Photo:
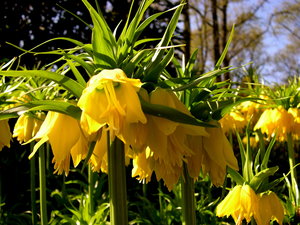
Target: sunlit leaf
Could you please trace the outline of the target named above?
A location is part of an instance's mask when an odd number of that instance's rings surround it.
[[[6,76],[17,77],[42,77],[53,81],[57,83],[63,87],[71,93],[78,98],[80,97],[84,87],[77,82],[70,78],[54,72],[41,70],[25,70],[23,71],[0,71],[0,75]]]

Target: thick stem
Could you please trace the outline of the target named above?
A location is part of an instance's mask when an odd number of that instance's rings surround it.
[[[195,203],[194,190],[194,180],[189,175],[186,165],[184,163],[183,174],[183,179],[181,180],[182,188],[181,187],[182,195],[182,200],[183,218],[183,225],[196,225]]]
[[[295,157],[294,150],[293,141],[291,133],[290,132],[287,136],[288,152],[289,163],[291,176],[291,183],[293,196],[295,204],[297,207],[300,206],[300,201],[299,190],[297,182],[297,175],[295,167]]]
[[[43,146],[43,144],[39,150],[39,177],[40,195],[40,207],[41,221],[41,225],[46,225],[48,224],[47,215],[47,211],[46,192],[46,182],[45,163],[45,150]]]
[[[90,215],[93,215],[94,213],[93,195],[94,189],[94,174],[90,165],[88,167],[88,185],[89,183],[88,189],[90,202],[89,205],[89,209]]]
[[[35,178],[36,168],[35,164],[36,160],[35,154],[32,159],[31,157],[30,164],[30,182],[31,198],[31,202],[32,220],[32,224],[35,225],[37,224],[37,215],[36,198],[36,180]],[[31,142],[30,145],[30,149],[32,153],[32,151],[34,146],[34,142]]]
[[[128,225],[127,201],[125,169],[125,158],[124,145],[122,141],[117,138],[115,138],[111,145],[110,149],[108,149],[108,175],[109,183],[110,205],[110,219],[111,225]],[[108,143],[109,141],[109,134],[108,136]]]

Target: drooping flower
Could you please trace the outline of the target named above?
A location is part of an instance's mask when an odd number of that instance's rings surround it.
[[[98,137],[92,154],[90,160],[91,165],[92,163],[92,167],[93,171],[99,172],[100,170],[103,172],[107,173],[108,171],[108,167],[107,150],[108,152],[107,132],[105,129],[101,129],[100,132],[100,137]]]
[[[241,225],[244,218],[247,222],[248,224],[251,220],[251,217],[255,217],[258,213],[259,208],[258,207],[258,203],[259,199],[258,197],[252,188],[248,185],[244,184],[245,185],[239,185],[235,186],[216,208],[216,214],[218,217],[222,217],[227,216],[227,217],[232,216],[236,224]]]
[[[89,134],[94,133],[107,124],[112,138],[115,135],[119,137],[122,141],[123,137],[123,127],[127,124],[140,122],[142,123],[146,123],[146,118],[142,110],[139,98],[137,92],[142,84],[139,79],[129,79],[121,69],[115,69],[111,70],[103,70],[98,74],[94,76],[90,79],[79,100],[77,105],[83,110],[81,120],[86,122],[83,128]]]
[[[148,148],[146,150],[138,154],[135,154],[133,157],[133,162],[132,177],[137,177],[137,179],[146,182],[144,183],[148,183],[151,179],[151,178],[153,171],[153,163],[150,162],[155,160],[151,159],[150,158],[148,154],[152,151]]]
[[[224,116],[219,122],[220,123],[222,128],[225,134],[231,131],[239,131],[245,127],[246,127],[248,121],[237,111],[232,111]]]
[[[195,136],[208,135],[204,127],[196,126],[172,121],[165,118],[155,116],[146,114],[147,118],[147,124],[140,124],[134,127],[143,132],[139,133],[146,144],[144,145],[137,140],[129,141],[133,150],[136,155],[134,158],[134,167],[133,176],[137,176],[140,179],[150,180],[152,172],[154,171],[158,180],[162,178],[170,191],[177,182],[182,172],[183,161],[186,161],[186,157],[194,155],[194,151],[192,147],[187,144],[187,135]],[[188,110],[172,91],[160,88],[156,88],[149,96],[145,93],[141,94],[144,101],[148,101],[152,104],[161,105],[176,109],[181,112],[191,116],[190,112]]]
[[[151,132],[148,136],[148,145],[154,154],[154,158],[175,165],[181,166],[183,160],[186,156],[190,156],[194,154],[191,146],[187,145],[187,135],[196,136],[206,136],[208,135],[204,127],[198,126],[175,122],[164,118],[153,116],[149,116],[151,121],[150,128]],[[150,93],[150,103],[155,104],[162,105],[177,109],[177,110],[190,116],[192,115],[185,106],[176,96],[173,92],[161,88],[157,88],[157,89]]]
[[[223,184],[226,174],[226,167],[228,166],[233,169],[238,170],[238,163],[236,158],[234,155],[232,147],[221,128],[215,127],[217,128],[206,128],[207,133],[208,131],[209,136],[189,136],[188,139],[190,147],[194,149],[195,154],[187,158],[187,166],[190,176],[196,178],[199,176],[200,171],[202,171],[204,175],[209,174],[211,180],[214,185],[218,186]]]
[[[277,140],[282,141],[288,140],[287,139],[287,134],[291,132],[292,132],[292,126],[294,118],[293,117],[288,111],[281,106],[278,107],[273,109],[267,109],[263,112],[254,128],[254,130],[261,129],[261,132],[266,134],[269,137],[273,137],[276,133],[277,135]]]
[[[30,140],[38,140],[38,143],[34,147],[34,149],[30,157],[32,157],[41,145],[46,142],[49,141],[54,156],[53,160],[55,171],[55,173],[62,174],[64,171],[67,176],[69,171],[70,159],[70,155],[72,156],[72,160],[75,167],[79,164],[80,161],[86,157],[87,151],[87,140],[82,131],[80,126],[80,122],[72,117],[67,115],[55,112],[49,111],[44,121],[36,135]]]
[[[4,120],[0,120],[0,152],[4,146],[9,147],[10,147],[10,143],[12,135],[10,131],[10,126],[9,128],[8,120],[6,119]]]
[[[258,97],[263,100],[257,100],[256,102],[252,101],[245,101],[241,103],[236,107],[238,111],[242,114],[246,121],[250,122],[251,124],[255,125],[259,118],[262,112],[262,109],[265,108],[271,103],[269,98],[267,96],[261,95]],[[256,96],[248,96],[250,97],[257,98]]]
[[[300,138],[300,108],[289,108],[287,112],[293,116],[292,131],[291,130],[292,134],[294,140],[299,140]]]
[[[40,128],[40,127],[43,122],[45,118],[45,114],[38,112],[34,114],[25,113],[20,116],[17,121],[15,125],[13,133],[13,137],[17,137],[17,140],[21,143],[26,142],[33,138],[36,134]]]
[[[269,225],[271,220],[275,220],[280,224],[282,224],[284,216],[284,210],[283,206],[278,197],[274,192],[270,191],[267,192],[259,194],[259,200],[258,204],[259,208],[258,210],[258,214],[256,217],[256,221],[258,225]]]

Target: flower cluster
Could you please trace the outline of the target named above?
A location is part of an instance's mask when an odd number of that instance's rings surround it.
[[[253,216],[258,225],[265,225],[270,224],[270,220],[276,220],[281,225],[283,220],[284,214],[284,209],[279,199],[275,193],[270,191],[264,193],[256,194],[252,188],[249,185],[245,184],[243,185],[238,185],[233,188],[221,203],[217,206],[216,211],[217,216],[221,217],[226,216],[232,216],[236,224],[242,224],[243,219],[247,219],[246,220],[248,224]]]
[[[254,130],[260,129],[262,133],[265,133],[268,137],[272,137],[276,135],[277,140],[282,141],[288,140],[287,139],[287,134],[292,134],[296,140],[299,139],[300,131],[300,121],[299,117],[300,113],[298,108],[290,108],[287,110],[281,106],[276,107],[278,108],[273,108],[267,109],[263,112],[254,128]]]
[[[200,126],[176,122],[160,116],[143,112],[141,101],[160,107],[166,107],[192,117],[191,113],[172,91],[158,87],[149,93],[145,89],[141,88],[142,84],[139,79],[128,78],[120,68],[111,70],[103,70],[99,73],[91,77],[77,104],[82,111],[80,120],[59,112],[49,111],[46,117],[40,113],[25,113],[20,116],[14,128],[13,136],[18,138],[19,142],[28,142],[36,140],[37,142],[30,156],[31,158],[43,143],[49,142],[52,148],[55,172],[68,174],[71,158],[75,167],[88,156],[88,146],[94,145],[89,161],[94,171],[108,172],[108,165],[107,152],[109,148],[108,141],[112,142],[116,138],[120,139],[125,145],[126,160],[132,159],[133,165],[132,176],[146,182],[150,182],[153,172],[158,180],[162,179],[170,190],[178,181],[182,174],[184,162],[192,178],[197,179],[200,172],[211,177],[213,184],[222,185],[225,178],[227,165],[238,171],[238,165],[231,146],[217,122],[211,122],[216,128],[205,128]],[[9,136],[3,144],[8,145]]]

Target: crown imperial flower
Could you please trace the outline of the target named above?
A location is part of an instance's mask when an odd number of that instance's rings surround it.
[[[67,115],[55,112],[49,111],[40,129],[37,133],[31,140],[39,140],[37,144],[34,147],[33,151],[29,157],[32,157],[41,145],[46,142],[49,141],[54,156],[53,160],[55,171],[59,174],[63,174],[63,170],[67,176],[69,171],[70,159],[70,154],[72,157],[73,163],[75,167],[77,166],[82,159],[84,159],[87,153],[87,140],[82,131],[80,125],[79,121]]]
[[[0,129],[1,133],[0,140],[0,152],[4,146],[10,147],[11,134],[8,122],[8,120],[0,120]]]
[[[38,112],[34,115],[31,115],[27,113],[22,114],[18,119],[15,125],[13,133],[13,137],[17,137],[17,139],[20,143],[29,141],[31,139],[34,137],[40,128],[41,124],[42,124],[44,119],[45,119],[45,115],[42,113]]]
[[[104,126],[107,125],[112,137],[115,135],[119,137],[123,142],[123,127],[127,124],[140,122],[142,123],[146,123],[146,118],[141,108],[141,106],[137,92],[140,88],[142,84],[139,79],[127,78],[126,74],[120,69],[115,69],[111,70],[103,70],[98,74],[94,76],[90,79],[79,100],[77,105],[83,110],[81,120],[86,133],[91,134],[97,131]]]

